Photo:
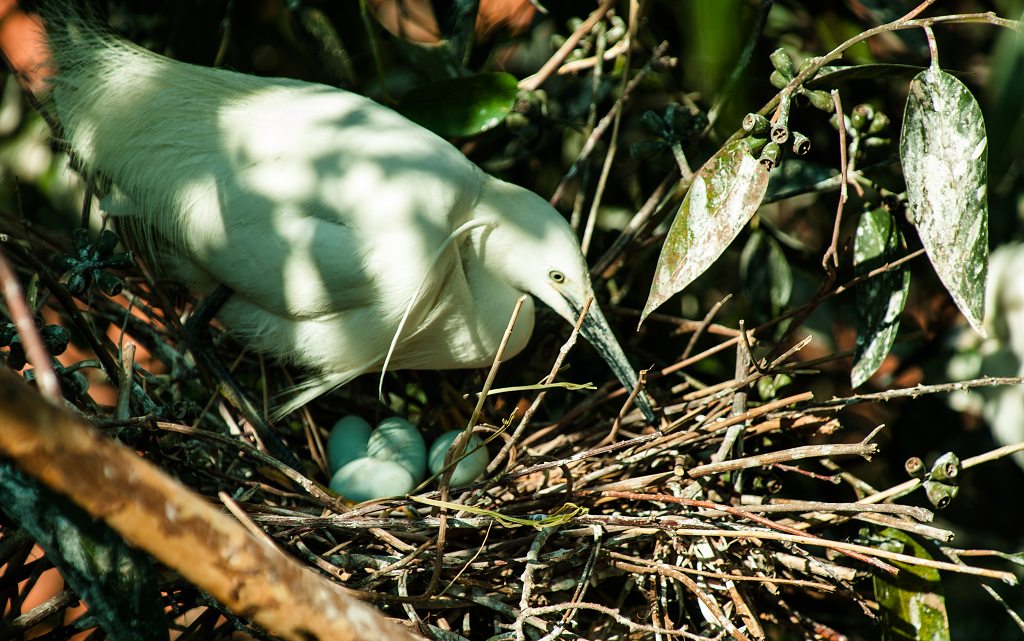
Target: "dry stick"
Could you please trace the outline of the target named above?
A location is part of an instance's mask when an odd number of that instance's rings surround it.
[[[541,463],[525,468],[508,472],[507,478],[516,478],[559,467],[568,466],[578,461],[608,453],[621,449],[625,449],[651,441],[661,437],[660,433],[651,433],[616,443],[596,447],[592,449],[579,452],[560,460]]]
[[[922,485],[922,481],[914,478],[907,481],[859,500],[858,503],[874,504],[903,496],[913,491]],[[962,469],[966,469],[1020,452],[1024,450],[1024,442],[1001,447],[991,451],[965,460],[961,462]]]
[[[121,420],[128,418],[131,414],[130,399],[131,395],[131,391],[134,381],[133,377],[136,347],[135,343],[130,342],[122,348],[122,367],[120,380],[120,384],[118,388],[117,403],[115,414],[115,418]]]
[[[1020,613],[1015,612],[995,590],[990,586],[982,583],[981,586],[996,602],[1003,606],[1009,616],[1018,626],[1023,633],[1024,631],[1024,620]],[[956,563],[960,565],[965,565],[961,559],[958,551],[943,547],[942,551]]]
[[[768,577],[761,575],[744,575],[721,572],[716,572],[673,566],[662,562],[635,557],[613,551],[608,551],[609,556],[615,559],[653,567],[665,567],[689,575],[718,579],[727,579],[735,581],[752,582],[760,582],[811,588],[827,592],[835,592],[835,587],[830,584],[807,580],[776,577]]]
[[[344,594],[341,588],[277,550],[252,537],[241,525],[150,463],[86,425],[81,420],[44,401],[12,373],[0,367],[0,453],[49,488],[64,495],[123,536],[126,541],[146,551],[233,611],[248,617],[273,634],[289,641],[307,641],[312,638],[340,640],[404,640],[416,638],[368,606]]]
[[[525,430],[530,420],[546,396],[546,390],[541,390],[524,414],[515,430],[492,461],[488,465],[486,474],[493,474],[500,466],[508,456]],[[566,342],[562,345],[549,373],[541,382],[546,385],[552,383],[566,357],[576,341],[583,323],[593,301],[593,297],[588,297],[584,304],[580,314]]]
[[[647,370],[640,370],[638,376],[637,381],[628,397],[620,409],[607,436],[598,445],[602,445],[615,442],[618,436],[622,421],[626,414],[631,410],[633,402],[644,388],[646,384],[646,378]]]
[[[702,500],[681,498],[662,494],[638,494],[627,492],[600,492],[603,495],[634,500],[654,501],[672,503],[720,511],[742,518],[747,519],[781,532],[799,536],[809,536],[815,539],[827,540],[803,532],[794,528],[780,524],[765,517],[740,510],[732,506]],[[898,573],[898,568],[856,552],[842,551],[849,556],[874,567],[894,575]]]
[[[748,372],[752,363],[756,366],[744,326],[743,320],[740,320],[739,327],[743,341],[737,346],[732,389],[734,390],[731,403],[730,415],[735,416],[745,413],[747,409],[747,386],[739,382],[748,378]],[[737,442],[739,443],[738,453],[742,454],[742,438],[744,423],[738,423],[729,427],[718,448],[711,458],[712,462],[721,462],[729,456]],[[735,480],[739,483],[739,478]]]
[[[611,268],[622,252],[639,234],[642,230],[671,199],[668,189],[679,181],[679,172],[674,170],[665,176],[643,205],[613,242],[609,248],[596,262],[590,271],[592,278],[610,279],[614,272]]]
[[[890,527],[910,532],[922,537],[945,543],[951,542],[956,535],[952,531],[912,522],[902,519],[881,514],[863,513],[852,514],[853,519],[885,527]],[[805,525],[810,526],[810,522]]]
[[[25,298],[20,284],[5,255],[0,250],[0,289],[24,348],[28,360],[33,366],[38,387],[41,393],[50,400],[58,402],[62,397],[58,380],[50,361],[50,356],[45,347]]]
[[[560,182],[554,193],[549,200],[549,204],[556,205],[561,199],[568,183],[578,172],[584,161],[588,158],[607,129],[617,118],[623,107],[633,92],[640,84],[652,67],[662,59],[667,48],[667,42],[662,42],[652,52],[650,59],[625,86],[620,97],[599,122],[583,145],[580,152]]]
[[[861,456],[868,460],[877,452],[877,445],[873,443],[862,442],[853,444],[830,444],[803,446],[736,459],[705,464],[694,467],[686,470],[686,475],[691,478],[695,478],[757,467],[766,467],[778,462],[814,458],[842,456]]]
[[[623,67],[625,71],[622,76],[620,83],[619,95],[613,108],[615,112],[613,120],[612,130],[602,169],[597,182],[580,244],[583,255],[587,256],[607,182],[613,160],[618,150],[619,133],[623,111],[622,104],[629,100],[629,71],[632,61],[631,50],[627,46]],[[634,42],[637,24],[637,13],[639,9],[637,0],[630,0],[630,8],[628,28],[624,40],[630,43]],[[602,55],[605,41],[603,28],[600,32],[598,55]],[[594,81],[596,86],[600,79],[601,66],[595,67]],[[643,69],[638,75],[644,75]]]
[[[566,75],[576,73],[599,65],[603,61],[609,61],[626,52],[631,44],[625,40],[620,40],[604,52],[600,62],[597,55],[567,62],[561,65],[557,71],[557,75]]]
[[[679,636],[696,641],[716,641],[716,638],[706,637],[684,631],[639,624],[621,615],[617,609],[593,603],[580,603],[576,604],[562,603],[551,605],[530,608],[521,615],[528,619],[538,619],[536,615],[560,612],[572,608],[589,610],[605,614],[634,633],[641,632],[651,635]],[[546,625],[541,629],[548,629]]]
[[[672,532],[677,536],[747,538],[762,540],[774,540],[827,548],[844,553],[856,552],[868,556],[891,560],[912,565],[1001,580],[1010,585],[1017,585],[1017,578],[1013,573],[968,566],[962,566],[952,563],[916,557],[861,545],[807,536],[768,531],[688,528],[672,528]],[[593,520],[594,516],[580,517],[581,523]],[[666,525],[667,521],[663,520],[662,524]]]
[[[935,515],[929,510],[920,507],[886,503],[882,504],[846,503],[792,500],[784,503],[760,504],[732,506],[732,509],[741,512],[770,513],[807,512],[841,512],[894,514],[911,517],[920,522],[931,522]]]
[[[500,342],[491,366],[467,426],[448,450],[445,456],[443,470],[439,480],[441,502],[449,502],[449,482],[455,470],[454,461],[461,457],[474,427],[481,413],[488,394],[501,364],[501,360],[522,308],[528,297],[524,294],[518,298]],[[424,594],[425,598],[433,595],[439,582],[443,566],[444,547],[447,529],[447,509],[434,507],[433,512],[441,519],[435,547],[435,561],[434,570]]]
[[[683,433],[687,435],[686,441],[703,436],[707,433],[718,431],[728,427],[766,414],[791,404],[802,403],[813,399],[813,393],[808,391],[773,401],[751,409],[739,415],[734,416],[707,426],[707,432],[701,434],[698,430],[706,428],[699,426],[697,430]]]
[[[938,0],[925,0],[925,1],[900,18],[899,20],[909,20],[914,18],[925,10],[930,6]]]
[[[660,449],[670,446],[675,447],[706,436],[725,428],[737,421],[741,422],[749,417],[760,416],[790,403],[812,398],[810,391],[750,410],[745,415],[724,420],[711,426],[704,432],[690,431],[670,435],[663,441],[651,445]],[[676,472],[661,472],[645,476],[631,477],[594,488],[600,490],[621,490],[641,488],[656,484],[674,476]],[[827,448],[818,450],[820,456],[828,456],[827,452],[841,451],[846,454],[863,455],[871,448],[858,444],[852,445],[837,445],[807,446],[813,448]],[[748,459],[740,459],[710,466],[700,466],[692,469],[707,475],[709,467],[718,466],[743,466]],[[798,458],[814,457],[814,453],[800,449],[783,450]],[[756,457],[763,465],[778,462],[773,460],[766,461],[764,457],[770,455],[760,455]],[[794,460],[783,455],[783,460]]]
[[[227,509],[238,521],[241,525],[247,529],[252,536],[273,548],[278,547],[274,540],[266,532],[259,528],[240,506],[224,491],[218,491],[218,497],[221,502]]]
[[[307,492],[310,497],[317,499],[321,506],[337,511],[342,508],[339,500],[326,492],[319,485],[292,468],[270,455],[265,453],[250,443],[244,440],[197,428],[164,421],[152,421],[150,417],[140,417],[136,424],[140,427],[150,427],[154,425],[159,429],[215,442],[226,446],[234,450],[240,450],[260,464],[272,467]]]
[[[37,605],[30,610],[13,618],[4,620],[2,631],[5,639],[25,638],[20,636],[45,620],[55,615],[64,613],[68,607],[75,603],[80,603],[80,597],[69,590],[63,590],[42,603]]]
[[[832,89],[831,94],[837,117],[837,123],[840,153],[840,193],[831,242],[822,259],[822,266],[831,273],[838,268],[838,241],[844,208],[848,198],[848,182],[847,177],[848,169],[845,120],[840,97],[838,90]],[[830,256],[833,264],[829,267]]]
[[[894,389],[881,392],[864,394],[841,398],[834,398],[804,409],[807,411],[833,411],[856,404],[868,402],[883,402],[903,398],[916,398],[923,395],[966,390],[982,387],[1001,385],[1024,385],[1024,377],[983,377],[978,379],[949,383],[930,385],[917,385],[913,387]]]
[[[924,254],[924,249],[919,249],[901,258],[881,266],[868,273],[853,278],[846,283],[832,290],[814,298],[803,306],[789,311],[782,315],[749,331],[755,335],[789,318],[803,314],[807,314],[826,299],[844,292],[863,281],[900,266],[905,263]],[[737,335],[695,355],[677,362],[651,374],[650,379],[657,379],[689,366],[735,345],[741,338]],[[607,398],[611,399],[625,392],[620,388],[614,392],[610,393]]]
[[[559,67],[565,59],[576,47],[585,34],[589,33],[611,8],[615,4],[615,0],[604,0],[600,6],[583,22],[574,31],[561,46],[541,68],[538,72],[522,80],[518,84],[519,89],[526,91],[533,91],[540,87]]]
[[[568,602],[573,604],[582,602],[591,581],[596,564],[603,550],[604,530],[599,526],[592,526],[594,537],[594,544],[577,582],[577,586]],[[568,623],[576,616],[577,610],[573,609],[566,611],[551,633],[553,639],[557,637]]]
[[[733,294],[729,293],[715,303],[705,315],[695,331],[691,335],[691,337],[681,355],[679,360],[686,360],[691,354],[696,345],[697,341],[704,335],[711,323],[725,303],[731,299]]]
[[[541,564],[539,556],[541,549],[558,528],[552,527],[544,527],[534,537],[528,550],[523,571],[520,578],[521,587],[520,602],[520,614],[517,618],[515,628],[517,641],[525,641],[526,637],[523,631],[524,613],[530,609],[529,602],[534,586],[534,572]]]
[[[688,576],[672,568],[660,565],[651,567],[620,561],[613,561],[613,566],[634,574],[659,574],[678,581],[697,597],[700,602],[714,615],[720,625],[726,629],[737,641],[750,641],[750,639],[735,627],[714,600],[698,586],[696,582]]]

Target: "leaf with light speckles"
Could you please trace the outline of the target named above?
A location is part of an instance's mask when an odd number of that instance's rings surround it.
[[[677,292],[681,291],[708,268],[725,250],[759,207],[767,188],[769,171],[751,155],[745,141],[736,141],[720,149],[697,173],[682,203],[662,248],[651,290],[640,321]]]
[[[893,562],[900,570],[898,575],[892,576],[879,572],[874,575],[874,592],[880,607],[880,613],[883,624],[882,637],[885,641],[948,641],[950,637],[948,619],[939,571],[930,567]],[[933,559],[928,551],[909,534],[892,528],[886,528],[879,534],[889,540],[880,547],[929,560]]]
[[[909,292],[910,271],[899,268],[886,271],[861,283],[856,290],[858,321],[857,339],[851,373],[851,386],[858,387],[877,371],[894,343],[899,326],[899,320]],[[863,212],[856,232],[853,263],[856,275],[863,276],[897,258],[899,250],[903,247],[903,239],[891,214],[883,208]]]
[[[908,214],[915,225],[934,268],[956,304],[975,330],[984,335],[982,324],[988,248],[987,177],[987,139],[983,117],[977,101],[960,81],[934,65],[916,76],[911,83],[901,137],[900,154],[908,191]]]

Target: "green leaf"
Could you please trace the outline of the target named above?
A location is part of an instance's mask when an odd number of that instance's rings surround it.
[[[411,120],[444,137],[458,137],[475,135],[497,126],[514,107],[518,91],[517,81],[514,76],[501,72],[492,72],[463,77],[447,78],[422,85],[411,90],[400,100],[397,110]]]
[[[912,80],[905,113],[900,148],[901,160],[908,190],[908,214],[915,225],[934,268],[960,310],[978,333],[984,335],[982,325],[988,249],[987,176],[987,139],[983,117],[977,101],[960,81],[933,65]]]
[[[738,140],[720,149],[696,174],[665,240],[641,321],[674,294],[682,290],[707,269],[724,251],[756,211],[764,197],[769,175],[767,168],[751,155],[745,142]]]
[[[857,339],[851,373],[851,385],[856,388],[867,380],[878,370],[895,341],[899,326],[899,320],[909,292],[910,272],[902,268],[886,271],[858,285],[856,291],[856,303],[858,314]],[[853,262],[856,276],[863,276],[895,259],[904,243],[893,216],[882,207],[866,212],[861,216],[856,233]]]
[[[873,580],[875,595],[880,607],[880,613],[883,623],[883,641],[948,641],[950,637],[948,619],[939,571],[932,568],[893,561],[900,571],[898,575],[893,576],[880,572],[876,573]],[[892,528],[886,528],[880,534],[890,540],[886,547],[924,559],[933,559],[929,552],[909,534]]]
[[[742,252],[740,262],[740,273],[747,298],[751,305],[753,319],[760,324],[778,315],[789,301],[793,287],[793,278],[790,266],[782,249],[776,240],[762,231],[758,230],[752,233]]]

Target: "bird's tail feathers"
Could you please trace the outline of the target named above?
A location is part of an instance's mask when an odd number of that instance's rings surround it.
[[[312,377],[299,383],[293,387],[287,389],[284,393],[291,395],[287,401],[273,410],[270,416],[273,422],[278,421],[323,395],[328,393],[346,384],[365,371],[350,372],[326,373],[322,375]]]

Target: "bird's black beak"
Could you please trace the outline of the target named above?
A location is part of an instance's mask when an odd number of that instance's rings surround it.
[[[606,362],[622,385],[630,392],[634,389],[638,380],[636,372],[630,363],[610,328],[607,321],[598,305],[594,302],[590,307],[581,327],[581,333],[587,341],[591,343]],[[636,397],[635,402],[649,423],[654,423],[656,419],[649,396],[642,390]],[[573,312],[577,317],[582,312],[582,308],[577,308],[573,305]]]

